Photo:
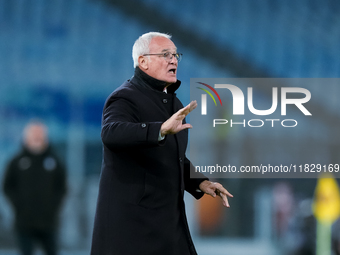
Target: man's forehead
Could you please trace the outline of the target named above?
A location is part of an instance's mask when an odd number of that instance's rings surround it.
[[[41,133],[45,133],[46,131],[46,127],[42,124],[29,124],[24,130],[25,133],[27,134],[38,133],[36,132]]]
[[[153,37],[151,41],[149,46],[151,51],[151,49],[154,49],[163,52],[175,50],[177,50],[177,48],[173,42],[169,39],[164,37]]]

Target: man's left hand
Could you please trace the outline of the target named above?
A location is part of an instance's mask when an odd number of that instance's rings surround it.
[[[199,186],[200,190],[207,194],[208,194],[215,198],[216,196],[220,196],[223,201],[223,205],[227,207],[230,207],[228,200],[228,197],[233,197],[233,195],[226,190],[220,183],[208,181],[209,180],[204,180]]]

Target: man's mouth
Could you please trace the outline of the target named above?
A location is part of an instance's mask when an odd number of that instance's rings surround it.
[[[169,73],[174,74],[176,74],[176,69],[174,68],[172,69],[171,70],[170,68]]]

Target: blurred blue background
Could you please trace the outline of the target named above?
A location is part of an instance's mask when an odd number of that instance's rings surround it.
[[[336,0],[284,0],[238,0],[190,0],[182,1],[132,0],[0,0],[0,180],[1,184],[7,162],[20,147],[22,128],[32,118],[44,119],[49,128],[49,138],[67,167],[69,188],[61,216],[60,239],[61,254],[89,254],[101,163],[100,123],[102,107],[107,96],[133,74],[132,45],[141,34],[151,31],[165,32],[173,35],[173,40],[184,58],[179,66],[178,78],[183,82],[178,94],[184,105],[190,101],[190,78],[239,77],[332,78],[340,76],[340,2]],[[310,205],[317,180],[224,180],[224,184],[236,197],[231,202],[232,208],[222,212],[217,222],[207,222],[201,205],[190,197],[186,197],[189,222],[199,254],[304,254],[296,252],[305,240],[303,221],[310,216]],[[340,87],[335,83],[332,87],[332,98],[317,98],[314,107],[320,110],[324,122],[313,127],[313,144],[321,143],[327,149],[328,158],[336,160],[340,154],[338,130],[339,116],[337,97],[340,93]],[[0,254],[16,254],[14,236],[12,228],[13,216],[11,207],[0,190]],[[264,92],[258,95],[259,100],[269,101],[271,95],[261,88]],[[252,137],[250,133],[243,141],[245,148]],[[277,141],[284,141],[284,134],[276,133]],[[324,88],[318,87],[312,95],[316,95]]]

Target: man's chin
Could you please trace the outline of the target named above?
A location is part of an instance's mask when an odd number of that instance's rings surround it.
[[[177,77],[172,77],[174,78],[169,78],[165,81],[168,83],[172,83],[170,84],[175,83],[177,82]]]

